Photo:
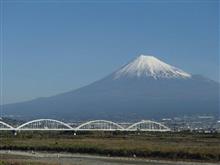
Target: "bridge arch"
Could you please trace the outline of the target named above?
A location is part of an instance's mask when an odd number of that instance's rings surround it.
[[[111,130],[109,131],[113,130],[111,131],[118,130],[124,130],[124,128],[120,125],[111,121],[103,120],[91,120],[93,121],[89,121],[80,125],[75,129],[78,130],[93,130],[97,131],[100,130],[104,131],[102,130],[106,131]]]
[[[2,121],[0,121],[0,130],[13,130],[14,128],[10,125]]]
[[[142,121],[135,123],[128,127],[127,130],[132,131],[132,130],[135,131],[139,130],[142,131],[157,131],[162,132],[171,131],[169,130],[171,129],[166,126],[160,123],[154,121],[148,120],[142,120]]]
[[[69,125],[63,122],[57,120],[51,119],[36,119],[38,120],[33,120],[25,123],[16,128],[18,130],[73,130],[73,128]]]

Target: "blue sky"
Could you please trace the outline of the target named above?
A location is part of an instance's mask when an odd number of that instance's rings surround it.
[[[113,1],[83,1],[50,1],[46,4],[45,1],[17,1],[10,0],[3,1],[1,11],[2,15],[1,20],[3,24],[3,34],[1,34],[3,44],[1,48],[3,73],[3,94],[2,103],[8,103],[22,101],[40,97],[49,96],[78,88],[104,77],[140,54],[150,54],[155,56],[168,63],[178,67],[190,73],[197,74],[201,74],[214,80],[219,81],[219,11],[219,5],[217,0],[177,2],[175,1],[141,1],[137,2],[133,1],[124,1],[120,3]]]

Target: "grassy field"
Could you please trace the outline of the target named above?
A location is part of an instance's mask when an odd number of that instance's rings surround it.
[[[0,165],[59,165],[57,164],[52,164],[44,162],[36,161],[32,161],[18,160],[0,160]]]
[[[220,162],[220,134],[204,134],[182,133],[132,133],[128,134],[122,133],[105,133],[101,132],[85,133],[81,133],[75,136],[71,132],[61,133],[56,133],[34,132],[32,133],[22,132],[15,136],[10,133],[0,133],[0,149],[20,150],[47,151],[78,153],[83,153],[103,155],[114,156],[136,157],[160,159],[178,160],[210,162]]]
[[[0,156],[0,165],[57,165],[59,164],[45,162],[45,161],[32,160],[31,161],[29,157],[21,156],[11,155],[7,155],[3,154],[1,155]]]

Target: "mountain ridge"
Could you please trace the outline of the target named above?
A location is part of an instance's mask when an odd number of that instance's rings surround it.
[[[210,80],[201,76],[197,76],[191,75],[186,78],[181,78],[177,77],[173,78],[168,77],[162,78],[157,78],[150,76],[122,76],[116,79],[114,74],[122,68],[105,77],[88,85],[75,90],[53,96],[24,102],[5,105],[3,107],[5,115],[15,115],[25,119],[44,118],[50,118],[70,120],[80,120],[103,119],[123,121],[128,120],[133,120],[169,117],[180,115],[197,114],[209,114],[218,115],[219,111],[219,83]],[[169,74],[173,75],[173,71]]]

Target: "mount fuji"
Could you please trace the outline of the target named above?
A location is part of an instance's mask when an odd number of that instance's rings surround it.
[[[219,83],[201,76],[199,75],[192,75],[176,67],[170,65],[152,56],[141,55],[135,59],[106,77],[89,85],[76,90],[45,98],[41,98],[29,101],[18,103],[3,105],[5,115],[10,115],[19,116],[23,119],[44,118],[50,118],[70,120],[80,120],[103,119],[119,121],[147,119],[156,119],[166,117],[171,117],[185,115],[207,114],[217,116],[219,113]]]

